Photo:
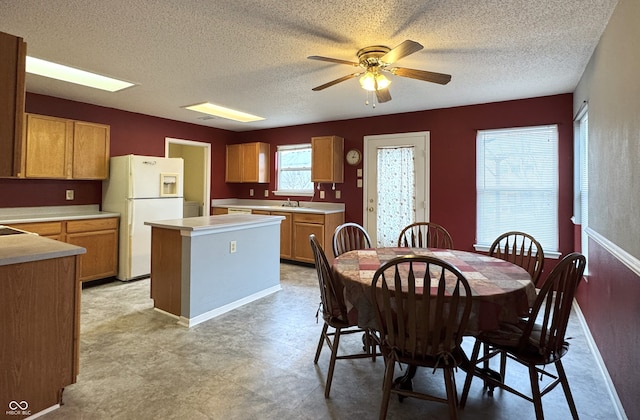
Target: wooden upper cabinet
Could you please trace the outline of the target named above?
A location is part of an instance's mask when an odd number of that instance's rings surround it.
[[[22,138],[25,95],[25,80],[26,44],[22,38],[0,32],[0,158],[0,177],[16,177],[21,176],[22,168]]]
[[[225,182],[242,182],[242,152],[240,144],[236,144],[232,145],[226,145],[226,169]]]
[[[257,142],[231,145],[226,146],[226,171],[225,182],[240,182],[269,183],[270,177],[269,158],[270,147],[268,143]]]
[[[344,182],[344,167],[343,163],[344,149],[344,141],[342,137],[334,136],[324,136],[322,137],[313,137],[311,142],[312,146],[312,165],[311,174],[312,182],[340,183]]]
[[[26,114],[26,134],[25,177],[30,178],[70,178],[70,173],[72,153],[73,121],[54,117]]]
[[[106,125],[79,121],[74,121],[72,178],[77,179],[107,179],[109,175],[110,126]]]
[[[110,127],[106,125],[33,114],[26,114],[25,125],[25,170],[24,177],[29,178],[81,179],[108,179],[110,136]]]

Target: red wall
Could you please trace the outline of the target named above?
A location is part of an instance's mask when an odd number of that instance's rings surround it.
[[[637,373],[638,359],[637,351],[640,340],[640,330],[637,325],[640,318],[640,277],[596,241],[589,239],[588,250],[588,266],[589,272],[586,281],[581,282],[577,291],[577,300],[610,376],[629,420],[640,418],[640,401],[637,397],[640,386],[640,377]]]
[[[552,124],[558,124],[560,139],[560,199],[559,204],[560,250],[563,254],[573,250],[574,236],[572,223],[573,150],[572,94],[567,94],[536,98],[383,116],[320,123],[238,133],[29,93],[26,102],[27,112],[36,113],[109,124],[111,128],[111,155],[140,154],[164,156],[165,136],[212,143],[212,198],[250,198],[248,189],[253,188],[256,194],[253,198],[264,198],[263,190],[275,190],[274,154],[276,145],[307,142],[314,136],[335,134],[345,138],[345,150],[353,148],[363,149],[363,136],[422,131],[430,131],[430,210],[431,220],[447,227],[459,249],[472,250],[475,239],[475,153],[476,131],[482,129]],[[92,181],[0,180],[0,207],[44,206],[78,204],[99,204],[101,200],[101,182]],[[226,144],[261,140],[272,145],[271,184],[228,184],[224,182]],[[356,187],[356,167],[345,165],[345,183],[337,186],[342,192],[342,200],[335,200],[330,185],[321,185],[327,192],[325,201],[340,201],[346,204],[345,220],[362,223],[362,189]],[[64,192],[67,188],[76,190],[76,200],[71,203],[64,200]],[[544,272],[549,272],[557,260],[547,260]],[[303,197],[290,197],[294,199],[309,200]]]
[[[559,202],[560,248],[563,254],[573,250],[574,238],[573,226],[570,221],[573,211],[573,148],[572,93],[545,97],[417,112],[349,120],[337,121],[239,133],[237,142],[262,141],[272,144],[272,168],[275,145],[308,142],[312,136],[337,135],[345,138],[345,151],[353,147],[363,150],[363,136],[407,132],[430,131],[430,213],[431,221],[442,224],[450,231],[457,249],[472,250],[475,239],[476,209],[475,163],[476,155],[476,132],[480,129],[501,128],[550,124],[558,124],[559,134],[560,197]],[[356,167],[345,165],[345,183],[337,186],[342,192],[343,200],[335,200],[330,185],[321,185],[326,191],[326,200],[319,200],[317,193],[314,201],[340,201],[345,203],[346,209],[345,220],[362,223],[362,188],[356,188]],[[256,184],[238,184],[233,187],[234,194],[241,198],[249,198],[249,188],[256,189],[257,198],[261,198],[266,185]],[[546,260],[545,272],[549,272],[555,264],[556,260]],[[275,173],[272,169],[269,191],[275,189]]]

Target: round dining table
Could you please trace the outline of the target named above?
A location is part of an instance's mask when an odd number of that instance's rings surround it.
[[[447,249],[388,247],[349,251],[335,258],[332,264],[334,273],[344,286],[344,297],[349,311],[354,307],[357,311],[357,320],[360,327],[377,329],[375,314],[370,290],[375,271],[384,263],[396,257],[410,255],[421,255],[439,258],[455,266],[466,277],[472,292],[472,308],[465,334],[474,336],[483,331],[498,329],[500,322],[515,322],[521,317],[527,314],[530,307],[536,299],[536,290],[528,272],[515,264],[479,253]]]

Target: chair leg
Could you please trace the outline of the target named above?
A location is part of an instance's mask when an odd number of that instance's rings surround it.
[[[332,349],[331,355],[327,377],[325,389],[325,398],[329,398],[330,389],[336,361],[339,345],[339,341],[341,332],[341,328],[336,328],[333,342],[331,346],[331,351]]]
[[[543,420],[544,418],[543,410],[542,405],[542,397],[540,391],[538,380],[538,372],[534,364],[528,366],[531,385],[532,397],[536,415],[536,420]]]
[[[505,379],[506,373],[507,353],[501,350],[500,355],[500,371],[501,379],[504,383]]]
[[[574,400],[572,396],[568,381],[566,375],[565,371],[562,364],[559,359],[555,364],[561,384],[571,412],[573,419],[578,420],[578,415]]]
[[[390,399],[391,389],[393,385],[393,378],[395,366],[395,361],[392,357],[388,357],[385,361],[385,371],[383,383],[383,396],[381,404],[379,416],[379,420],[385,420],[387,413]]]
[[[315,364],[317,364],[319,359],[324,342],[327,336],[328,324],[324,323],[323,329],[321,333],[315,356],[314,363]]]
[[[462,410],[466,404],[466,400],[470,389],[471,382],[473,378],[481,345],[483,344],[480,341],[476,340],[474,346],[469,364],[468,370],[464,385],[462,394],[460,400],[459,406]]]
[[[444,377],[447,397],[449,409],[449,415],[451,420],[457,420],[457,390],[455,384],[454,369],[450,368],[443,368]]]

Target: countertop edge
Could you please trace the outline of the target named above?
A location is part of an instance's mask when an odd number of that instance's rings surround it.
[[[91,204],[87,205],[44,206],[40,207],[24,207],[0,208],[0,224],[25,223],[32,223],[58,221],[73,220],[79,220],[99,218],[120,217],[120,213],[101,211],[99,204]]]
[[[285,216],[230,214],[228,215],[204,216],[180,219],[175,219],[155,221],[148,221],[143,224],[153,227],[176,230],[187,232],[187,235],[194,235],[208,233],[215,233],[215,231],[223,231],[236,228],[237,229],[248,228],[281,223]]]
[[[0,266],[10,265],[64,257],[78,255],[86,253],[86,249],[78,246],[30,234],[24,234],[22,235],[13,235],[7,236],[1,239],[0,258]]]
[[[7,225],[22,223],[32,223],[56,221],[77,220],[94,219],[103,218],[120,217],[120,213],[108,212],[100,212],[96,213],[92,213],[82,214],[74,213],[55,215],[43,215],[41,216],[31,215],[9,218],[3,218],[0,215],[0,224]]]
[[[328,214],[342,213],[346,210],[343,209],[326,209],[302,207],[277,206],[261,205],[246,205],[224,204],[212,206],[214,207],[221,208],[226,208],[255,210],[259,210],[276,212],[299,213]]]

